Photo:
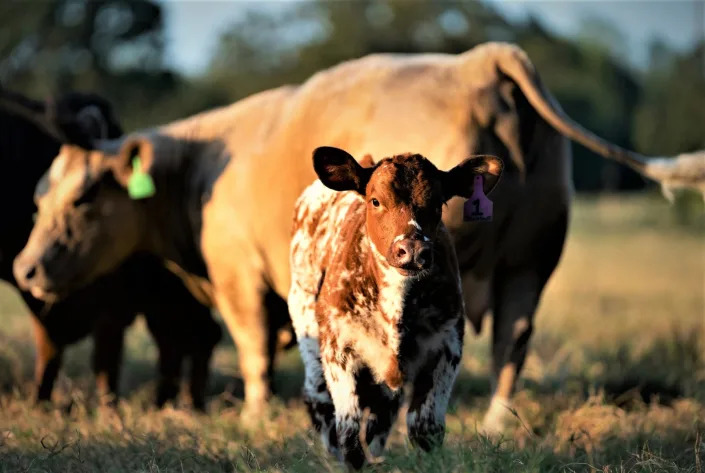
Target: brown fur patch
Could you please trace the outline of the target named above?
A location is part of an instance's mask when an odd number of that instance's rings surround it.
[[[403,383],[403,376],[399,368],[398,360],[396,356],[391,357],[387,370],[385,374],[385,380],[387,384],[392,390],[396,390],[402,387]]]

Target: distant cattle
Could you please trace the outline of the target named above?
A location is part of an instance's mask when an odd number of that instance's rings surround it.
[[[494,195],[494,221],[463,223],[463,199],[453,198],[444,209],[443,219],[452,236],[459,261],[467,317],[476,330],[480,330],[485,312],[493,310],[492,371],[493,399],[482,426],[489,432],[500,430],[511,414],[507,408],[533,332],[533,317],[543,289],[560,258],[568,224],[572,187],[570,180],[571,156],[568,138],[668,185],[696,186],[705,183],[705,162],[700,154],[672,160],[646,158],[600,139],[567,117],[544,87],[526,54],[513,44],[487,43],[460,55],[423,54],[415,55],[378,54],[351,61],[318,73],[300,86],[289,86],[263,92],[229,106],[96,146],[99,150],[89,153],[77,147],[64,147],[52,168],[54,176],[48,195],[40,201],[39,219],[14,271],[23,285],[49,291],[95,278],[137,251],[146,250],[173,262],[219,309],[238,346],[248,406],[260,407],[270,393],[271,353],[267,327],[273,323],[264,304],[273,293],[286,298],[290,284],[289,260],[290,224],[296,198],[316,179],[309,160],[314,148],[325,145],[342,147],[354,155],[388,156],[399,151],[400,144],[430,158],[439,169],[450,169],[472,154],[498,155],[505,163],[503,177]],[[130,200],[125,189],[137,155],[156,184],[157,194],[140,202]],[[114,219],[78,212],[72,204],[79,198],[97,208],[107,204],[123,214],[125,225],[113,226]],[[57,252],[59,242],[67,238],[65,229],[52,225],[57,218],[72,221],[72,250]],[[120,247],[103,244],[111,238],[119,240]]]
[[[412,443],[428,450],[442,442],[445,432],[445,413],[461,358],[464,328],[464,309],[458,265],[450,235],[441,221],[442,207],[452,196],[472,197],[476,177],[482,180],[487,193],[495,186],[503,168],[500,160],[488,156],[465,160],[447,173],[438,169],[421,155],[406,154],[387,158],[372,167],[363,168],[351,155],[337,148],[323,147],[314,151],[314,166],[319,179],[306,189],[295,206],[290,265],[293,274],[288,303],[306,372],[304,394],[313,421],[328,449],[356,469],[364,465],[365,455],[360,432],[364,409],[370,409],[364,439],[372,456],[380,456],[406,391],[411,402],[407,415],[408,433]]]
[[[149,328],[159,347],[159,375],[157,404],[161,405],[178,394],[182,365],[187,358],[192,362],[191,395],[195,407],[203,408],[210,358],[214,347],[221,335],[220,327],[213,320],[209,309],[194,299],[176,276],[170,273],[156,257],[144,254],[131,258],[118,269],[63,300],[43,302],[24,290],[20,293],[32,313],[37,353],[35,371],[37,400],[49,400],[65,347],[91,334],[94,340],[93,366],[100,392],[114,395],[117,391],[124,332],[139,312],[144,313]],[[0,90],[0,245],[0,278],[16,286],[12,271],[12,262],[26,242],[33,224],[33,215],[36,210],[33,200],[35,187],[57,153],[62,142],[75,143],[90,149],[95,138],[117,138],[122,132],[108,103],[100,97],[83,94],[68,94],[49,104],[32,100],[5,90]],[[81,202],[73,202],[76,208],[81,209]],[[38,193],[45,191],[40,183]]]

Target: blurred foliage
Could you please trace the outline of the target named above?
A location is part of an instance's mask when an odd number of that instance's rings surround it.
[[[650,154],[670,154],[705,148],[705,42],[690,52],[676,53],[660,42],[652,45],[651,64],[645,72],[627,66],[624,35],[617,26],[595,18],[586,18],[573,38],[560,37],[546,30],[539,21],[511,22],[489,5],[481,2],[447,2],[394,0],[314,1],[299,3],[266,2],[241,6],[243,13],[221,36],[206,70],[197,77],[185,77],[164,62],[164,35],[162,6],[151,0],[56,0],[32,3],[31,10],[23,2],[0,3],[3,26],[0,30],[0,80],[6,86],[39,96],[71,89],[92,89],[105,95],[115,103],[127,129],[154,125],[243,98],[255,92],[288,83],[300,83],[317,71],[346,60],[377,52],[436,52],[459,53],[487,40],[515,41],[528,52],[550,90],[574,119],[612,142]],[[579,191],[638,189],[646,184],[637,174],[575,145],[574,182]]]
[[[0,3],[0,16],[2,23],[0,30],[0,82],[3,86],[21,91],[37,97],[47,97],[70,90],[90,90],[99,92],[110,99],[116,106],[127,129],[166,121],[202,109],[202,103],[189,107],[189,100],[177,102],[172,99],[184,89],[195,89],[177,73],[164,65],[163,11],[160,5],[150,0],[53,0],[30,3],[14,1]],[[205,92],[204,97],[213,96],[216,92]]]

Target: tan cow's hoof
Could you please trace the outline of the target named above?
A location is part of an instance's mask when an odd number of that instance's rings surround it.
[[[245,400],[240,417],[240,424],[246,427],[253,428],[261,427],[272,420],[273,412],[268,401],[269,397],[255,399]]]
[[[493,397],[484,418],[478,433],[494,438],[500,437],[508,428],[516,418],[511,407],[511,401],[505,398]]]

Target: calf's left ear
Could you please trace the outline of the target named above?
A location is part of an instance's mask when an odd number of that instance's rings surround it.
[[[503,161],[498,157],[487,155],[482,156],[475,156],[467,159],[450,170],[443,173],[442,186],[445,199],[447,200],[454,196],[458,196],[469,198],[473,195],[475,177],[479,175],[483,177],[483,190],[486,196],[491,192],[499,181],[501,175],[503,170]]]

